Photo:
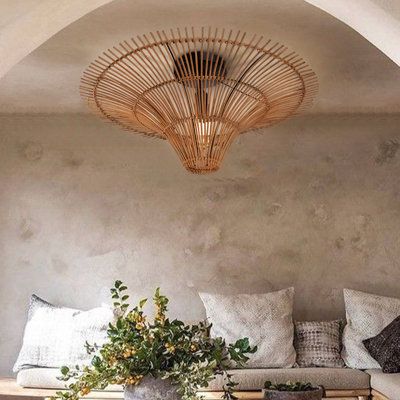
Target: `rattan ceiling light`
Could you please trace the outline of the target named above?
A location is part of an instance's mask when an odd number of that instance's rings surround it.
[[[217,171],[227,150],[236,136],[253,129],[272,125],[300,112],[310,104],[317,90],[317,77],[302,58],[282,45],[254,36],[248,39],[246,33],[221,30],[201,29],[197,30],[190,29],[155,32],[123,42],[102,54],[85,70],[81,83],[81,93],[84,99],[105,118],[130,131],[168,140],[176,151],[186,169],[191,172],[200,174]]]

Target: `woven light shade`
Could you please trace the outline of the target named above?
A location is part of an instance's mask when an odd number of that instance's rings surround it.
[[[84,99],[105,118],[133,132],[168,140],[175,150],[187,170],[194,173],[208,173],[218,169],[226,152],[236,136],[247,131],[274,124],[300,112],[310,104],[317,90],[317,82],[315,74],[297,54],[288,51],[285,46],[256,36],[248,38],[246,33],[221,30],[203,29],[192,29],[151,33],[125,41],[103,53],[85,71],[81,81],[81,93]]]

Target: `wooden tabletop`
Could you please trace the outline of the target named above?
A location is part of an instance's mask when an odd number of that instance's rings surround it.
[[[10,397],[23,397],[47,399],[56,394],[56,392],[60,390],[36,388],[27,388],[19,386],[14,378],[0,378],[0,397],[5,396]],[[95,399],[108,400],[123,399],[124,397],[122,391],[118,392],[104,391],[93,391],[83,398],[87,400]],[[261,391],[257,391],[253,392],[241,392],[235,393],[239,399],[253,400],[259,400],[263,397]],[[223,392],[199,392],[198,394],[203,396],[208,400],[220,400]]]
[[[48,398],[55,395],[60,389],[55,390],[53,389],[29,388],[25,388],[18,385],[15,379],[11,378],[0,378],[0,396],[14,396],[23,397],[44,398]],[[123,392],[92,391],[89,395],[85,396],[85,399],[123,399]]]

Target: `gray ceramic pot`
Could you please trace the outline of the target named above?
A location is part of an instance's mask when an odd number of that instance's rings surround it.
[[[176,391],[176,386],[171,385],[170,381],[166,380],[156,379],[150,376],[144,378],[142,382],[137,386],[126,386],[124,393],[124,399],[127,400],[181,400],[181,398]]]
[[[264,399],[269,400],[321,400],[323,396],[324,391],[322,387],[319,387],[314,390],[307,391],[289,392],[273,390],[265,389],[263,391],[264,395]]]

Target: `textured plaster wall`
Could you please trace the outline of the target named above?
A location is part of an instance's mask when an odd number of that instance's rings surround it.
[[[90,116],[4,116],[0,117],[0,375],[9,374],[20,345],[29,295],[35,293],[54,303],[81,308],[89,308],[108,300],[108,288],[117,277],[127,282],[135,299],[147,295],[159,284],[170,298],[172,315],[191,320],[204,317],[204,309],[197,294],[198,290],[230,293],[271,291],[292,285],[296,287],[295,317],[301,319],[325,319],[343,316],[342,287],[349,287],[386,295],[400,296],[400,234],[400,117],[386,116],[314,116],[299,118],[261,133],[242,136],[228,154],[221,172],[208,176],[194,176],[185,172],[167,143],[125,133]]]

